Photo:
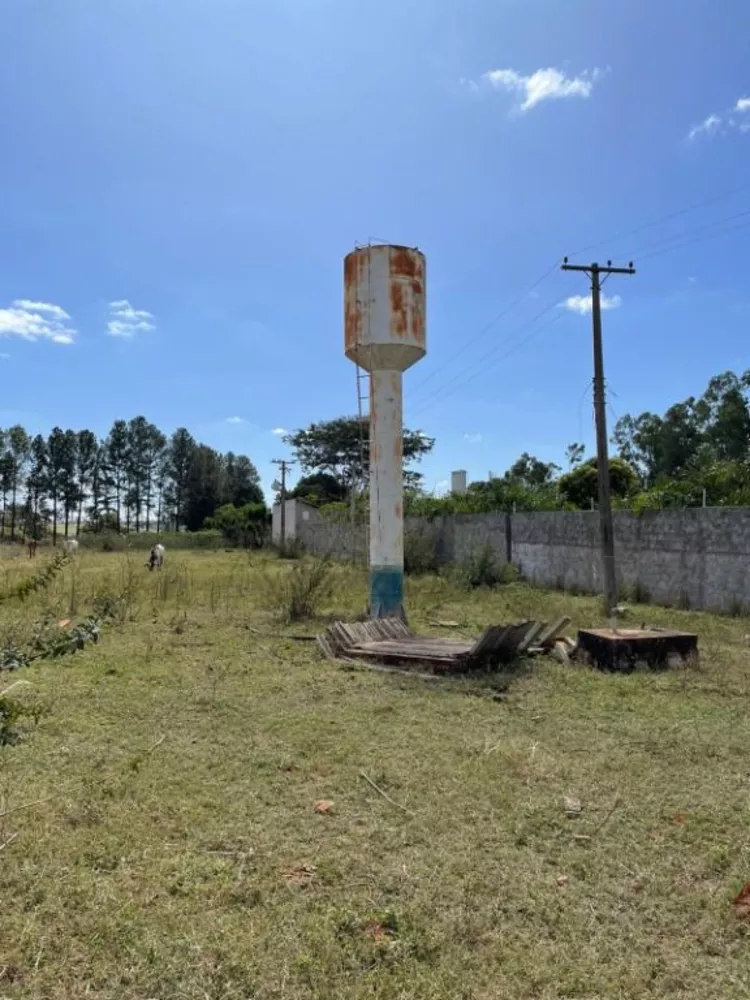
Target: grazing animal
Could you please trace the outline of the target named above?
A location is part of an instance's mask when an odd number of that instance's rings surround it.
[[[75,553],[79,547],[79,543],[77,539],[67,538],[63,540],[63,547],[66,552],[70,554]]]
[[[161,543],[157,543],[151,548],[150,553],[149,560],[147,564],[150,571],[151,571],[155,568],[161,569],[163,564],[165,551],[164,547]]]
[[[28,541],[27,545],[28,549],[28,555],[30,559],[36,556],[38,544],[37,540],[33,539]]]

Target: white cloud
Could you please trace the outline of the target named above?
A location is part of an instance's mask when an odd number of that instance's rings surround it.
[[[109,319],[106,331],[108,335],[117,337],[130,338],[138,333],[152,331],[156,328],[152,321],[154,317],[149,311],[133,309],[128,300],[120,300],[109,303]]]
[[[276,427],[270,432],[274,435],[279,436],[283,436],[288,433],[286,429],[280,427]]]
[[[590,313],[592,309],[592,303],[591,296],[575,295],[569,297],[558,305],[559,306],[573,312],[583,315]],[[602,311],[617,308],[621,305],[621,298],[619,295],[609,296],[602,294],[600,299]]]
[[[732,130],[738,130],[742,132],[750,131],[750,121],[738,121],[731,116],[733,112],[742,114],[750,112],[750,97],[739,97],[731,109],[717,113],[712,113],[700,123],[691,127],[687,135],[688,140],[693,140],[702,136],[709,136],[721,132],[725,133]]]
[[[64,323],[71,318],[61,307],[50,303],[36,302],[24,299],[16,299],[8,309],[0,309],[0,336],[17,336],[24,340],[33,341],[45,339],[57,344],[68,345],[74,342],[77,331]]]
[[[716,132],[722,126],[722,118],[715,114],[711,114],[701,123],[692,127],[688,134],[688,139],[692,140],[701,135],[710,135]]]
[[[530,110],[545,100],[558,99],[570,97],[588,98],[591,94],[595,81],[601,76],[601,70],[584,71],[580,76],[568,77],[556,68],[550,67],[545,69],[538,69],[530,75],[524,75],[512,69],[495,69],[483,74],[482,79],[494,88],[507,90],[519,94],[522,99],[517,109],[523,112]]]
[[[482,433],[465,433],[463,436],[466,441],[470,444],[479,444],[482,440]]]
[[[241,424],[245,422],[244,418],[237,416],[231,416],[226,418],[226,422],[232,424]]]
[[[14,301],[13,305],[24,310],[43,313],[60,320],[65,320],[70,319],[69,314],[59,306],[49,303],[37,302],[30,300],[20,299]]]
[[[480,90],[479,84],[476,81],[462,77],[459,81],[461,86],[465,87],[473,94],[479,94]]]

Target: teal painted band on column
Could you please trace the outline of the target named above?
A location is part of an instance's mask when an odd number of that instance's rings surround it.
[[[401,615],[403,608],[403,570],[399,567],[371,567],[370,574],[370,614],[372,618],[388,617]]]

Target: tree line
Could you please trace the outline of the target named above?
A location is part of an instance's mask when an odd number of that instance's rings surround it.
[[[705,505],[750,505],[750,371],[740,374],[728,371],[712,377],[702,395],[674,403],[661,415],[648,411],[635,416],[627,414],[615,423],[612,440],[614,453],[609,466],[610,483],[614,506],[638,510]],[[546,462],[525,452],[501,475],[469,484],[466,494],[435,497],[423,491],[421,478],[411,465],[432,449],[434,441],[420,432],[404,429],[405,512],[416,514],[507,511],[589,509],[597,503],[597,458],[586,458],[584,445],[575,442],[567,447],[564,464]],[[303,475],[290,493],[333,513],[347,514],[354,494],[360,509],[367,499],[369,433],[366,421],[350,417],[319,423],[290,434],[285,438]]]
[[[54,543],[60,530],[67,536],[71,532],[113,530],[120,532],[148,530],[198,530],[224,505],[264,504],[258,471],[248,456],[220,452],[195,440],[186,428],[179,428],[169,437],[140,415],[128,421],[116,420],[107,435],[100,439],[93,431],[53,428],[47,436],[30,434],[20,424],[0,431],[0,538],[41,538],[49,525]]]
[[[702,506],[750,506],[750,370],[741,375],[728,371],[711,378],[703,394],[673,404],[661,415],[648,411],[635,415],[625,414],[614,426],[612,444],[617,452],[608,463],[613,506],[637,511]],[[518,510],[590,509],[597,503],[597,458],[584,459],[586,447],[575,442],[566,448],[567,469],[524,453],[502,476],[471,484],[465,495],[434,498],[412,492],[407,507],[413,513],[480,512]]]

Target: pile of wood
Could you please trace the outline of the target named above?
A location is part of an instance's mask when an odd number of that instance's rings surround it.
[[[550,624],[538,621],[526,621],[514,624],[489,626],[476,641],[413,634],[404,622],[398,619],[383,619],[349,623],[336,622],[317,638],[318,645],[326,656],[332,659],[363,660],[376,665],[396,666],[442,674],[495,669],[523,656],[551,653],[565,663],[576,644],[562,635],[572,619],[563,617]]]
[[[560,662],[567,665],[572,657],[576,652],[578,644],[576,640],[564,634],[565,629],[571,624],[571,617],[563,616],[548,625],[542,622],[536,623],[540,630],[533,635],[527,649],[529,655],[550,654]]]

